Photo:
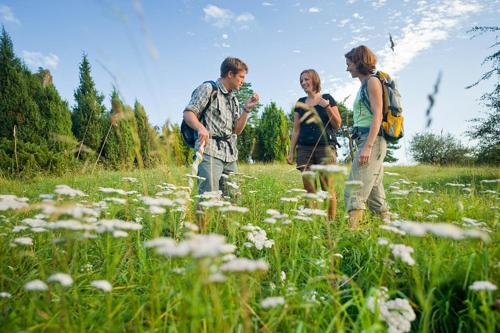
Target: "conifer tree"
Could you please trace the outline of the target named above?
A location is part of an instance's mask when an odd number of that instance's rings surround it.
[[[143,167],[143,160],[140,151],[140,140],[137,131],[137,124],[131,107],[124,104],[121,100],[118,93],[115,88],[112,94],[111,100],[112,104],[111,112],[109,113],[109,117],[111,129],[104,148],[106,162],[113,167],[124,169],[130,169],[136,166]]]
[[[14,135],[14,125],[16,128],[16,140],[31,142],[43,143],[42,135],[42,131],[44,119],[41,116],[37,106],[30,92],[31,79],[31,74],[21,60],[15,56],[12,42],[4,27],[2,27],[2,33],[0,37],[0,136],[12,140]]]
[[[140,150],[142,158],[144,163],[144,167],[151,167],[160,161],[158,149],[159,149],[158,136],[154,129],[151,126],[143,106],[137,101],[136,101],[134,105],[134,112],[135,118],[137,125],[137,130],[140,142]]]
[[[239,161],[243,161],[246,162],[250,160],[255,143],[255,129],[258,119],[258,115],[259,109],[263,105],[259,103],[254,107],[250,113],[246,126],[243,131],[238,137],[237,145],[238,151],[238,155]],[[245,82],[241,87],[236,93],[240,106],[240,108],[242,111],[247,100],[251,97],[254,92],[251,87],[251,83]]]
[[[71,120],[71,113],[67,102],[62,99],[52,83],[52,78],[49,71],[40,68],[37,74],[33,75],[36,87],[34,91],[34,97],[44,121],[43,133],[50,149],[59,152],[67,152],[76,146],[76,141],[71,130],[72,125]]]
[[[79,70],[80,72],[80,82],[78,87],[75,91],[74,95],[76,103],[73,108],[72,119],[72,130],[80,145],[85,145],[96,152],[100,147],[106,130],[104,127],[106,110],[103,104],[104,96],[98,92],[91,76],[91,67],[86,55],[84,54]]]
[[[259,161],[267,162],[278,161],[284,161],[286,157],[289,144],[289,137],[287,127],[287,120],[284,111],[277,106],[275,102],[272,102],[265,107],[262,115],[256,130],[256,135],[257,141],[255,159]]]

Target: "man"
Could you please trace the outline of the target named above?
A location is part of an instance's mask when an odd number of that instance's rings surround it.
[[[248,100],[241,111],[234,91],[239,89],[244,82],[248,69],[247,65],[238,58],[228,57],[221,64],[221,76],[213,87],[212,83],[206,82],[197,87],[193,93],[189,103],[184,110],[183,117],[188,126],[197,131],[198,135],[198,140],[195,147],[196,151],[200,146],[205,148],[202,161],[198,169],[198,176],[205,178],[199,182],[199,194],[211,191],[222,190],[225,195],[227,194],[224,182],[223,174],[228,174],[237,170],[236,162],[238,158],[237,141],[237,135],[241,134],[246,124],[250,112],[259,103],[259,96],[254,93]],[[203,115],[203,119],[199,119],[200,113],[207,107]]]

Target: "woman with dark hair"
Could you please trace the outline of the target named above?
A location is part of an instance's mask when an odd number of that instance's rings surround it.
[[[354,229],[358,228],[367,206],[372,211],[384,218],[388,215],[383,184],[383,162],[386,154],[387,144],[381,130],[383,99],[383,92],[380,80],[374,76],[375,72],[377,59],[375,55],[368,47],[361,45],[345,54],[347,69],[351,76],[360,80],[361,85],[353,104],[353,137],[357,145],[357,151],[354,157],[348,185],[345,190],[344,194],[346,209],[349,214],[349,226]],[[363,103],[362,98],[364,92],[367,96],[370,103]]]
[[[308,69],[301,72],[300,77],[300,84],[307,96],[299,99],[294,110],[294,122],[290,150],[286,161],[293,165],[295,150],[297,147],[297,169],[303,173],[302,181],[307,192],[312,193],[316,193],[316,181],[307,176],[304,172],[309,171],[310,166],[314,164],[334,164],[336,161],[336,140],[334,130],[341,126],[341,117],[336,102],[330,94],[321,94],[321,82],[318,73],[312,69]],[[328,211],[328,216],[329,220],[334,220],[336,213],[336,196],[333,185],[333,177],[328,177],[321,174],[320,179],[321,186],[324,191],[328,191],[330,195],[330,201]]]

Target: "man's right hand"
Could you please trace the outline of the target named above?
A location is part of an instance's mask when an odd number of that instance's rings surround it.
[[[209,133],[207,129],[202,125],[200,125],[200,126],[198,129],[198,141],[200,146],[204,146],[205,147],[208,145],[209,141]]]

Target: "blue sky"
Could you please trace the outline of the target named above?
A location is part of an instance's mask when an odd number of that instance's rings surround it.
[[[338,101],[354,95],[359,85],[345,70],[344,54],[355,46],[365,43],[378,54],[380,68],[396,77],[402,94],[407,134],[397,155],[403,163],[410,160],[406,149],[410,138],[425,127],[425,111],[428,105],[427,95],[432,92],[438,73],[442,72],[441,84],[432,113],[432,130],[437,132],[442,130],[461,136],[468,125],[466,121],[485,109],[477,99],[492,88],[492,81],[467,90],[463,87],[475,82],[486,69],[480,62],[493,51],[487,47],[494,43],[493,34],[471,39],[467,31],[475,25],[497,25],[500,14],[500,1],[451,0],[417,1],[399,0],[298,1],[256,0],[206,1],[183,0],[161,1],[61,1],[0,1],[0,20],[13,40],[16,53],[33,71],[40,66],[50,69],[59,93],[72,105],[74,91],[78,85],[78,68],[83,52],[87,54],[92,65],[92,74],[98,89],[106,95],[106,105],[109,109],[109,96],[114,84],[125,101],[132,106],[136,98],[144,105],[152,124],[161,125],[168,119],[179,123],[192,90],[203,81],[218,78],[220,62],[227,56],[238,56],[250,66],[247,80],[260,95],[264,104],[274,101],[287,112],[303,93],[298,82],[299,73],[305,68],[315,68],[321,75],[324,92],[330,92]],[[389,32],[397,45],[394,52],[389,49]]]

